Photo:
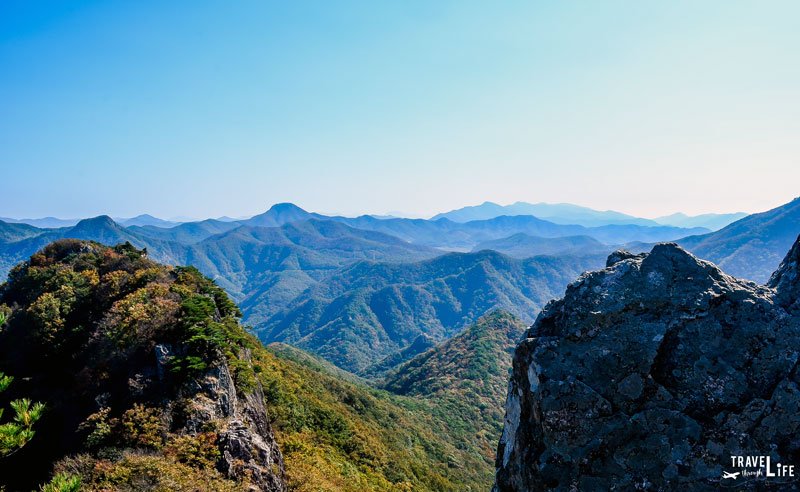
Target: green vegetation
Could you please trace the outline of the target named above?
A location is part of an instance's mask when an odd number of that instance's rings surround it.
[[[0,425],[0,456],[6,456],[20,449],[32,439],[35,433],[33,429],[33,424],[41,418],[44,409],[44,405],[40,403],[33,404],[29,399],[18,399],[10,402],[10,406],[14,411],[14,416],[12,421]],[[0,391],[4,391],[10,383],[12,378],[0,373]],[[2,409],[0,409],[0,416],[2,416]]]
[[[490,251],[475,253],[451,253],[430,260],[399,264],[362,262],[341,270],[301,295],[285,310],[264,323],[255,325],[255,330],[263,341],[288,343],[321,356],[340,367],[360,375],[370,374],[371,365],[404,349],[424,333],[438,341],[451,337],[493,309],[500,308],[530,323],[543,304],[562,293],[566,285],[583,272],[604,265],[605,255],[574,258],[539,257],[521,260]]]
[[[74,490],[240,490],[246,487],[246,478],[232,480],[222,475],[215,466],[220,456],[217,430],[211,421],[195,432],[184,432],[179,424],[186,400],[184,392],[198,374],[223,362],[230,368],[240,395],[262,394],[284,459],[290,491],[454,491],[485,490],[490,486],[492,468],[470,443],[475,438],[442,417],[442,411],[432,400],[398,395],[369,387],[358,378],[301,351],[283,346],[265,348],[238,323],[239,311],[222,290],[195,269],[162,267],[128,244],[110,248],[84,241],[64,240],[51,244],[11,271],[9,282],[0,287],[0,302],[12,307],[7,328],[0,336],[0,369],[23,376],[2,395],[12,401],[23,395],[47,404],[34,436],[21,451],[0,462],[0,480],[11,489]],[[154,355],[162,347],[172,347],[172,356],[160,364]],[[24,476],[10,472],[19,466],[30,471]]]
[[[580,256],[602,254],[608,254],[617,248],[602,243],[589,236],[541,237],[533,236],[523,233],[519,233],[508,237],[480,243],[473,248],[475,252],[483,250],[493,250],[515,258],[529,258],[542,255],[565,256]]]
[[[78,238],[110,245],[128,242],[139,248],[146,248],[153,258],[174,265],[191,265],[213,278],[239,302],[249,322],[256,323],[267,318],[285,306],[298,295],[334,270],[361,260],[409,261],[436,256],[438,252],[434,249],[409,244],[395,237],[376,232],[356,229],[334,221],[313,220],[287,224],[280,220],[254,221],[251,226],[210,220],[184,224],[172,228],[144,227],[123,227],[105,215],[80,221],[76,226],[57,229],[40,229],[30,226],[0,222],[0,276],[51,242],[65,238]]]
[[[187,434],[174,424],[185,385],[214,364],[228,363],[239,391],[245,392],[255,384],[256,370],[239,355],[258,344],[237,322],[241,312],[222,290],[193,268],[171,268],[158,265],[128,243],[113,248],[76,240],[64,240],[51,244],[11,271],[8,282],[0,288],[0,306],[13,306],[1,310],[9,325],[0,336],[0,359],[3,370],[26,377],[10,387],[11,377],[0,377],[0,389],[8,389],[2,396],[16,413],[13,421],[0,426],[3,452],[13,451],[25,443],[25,448],[0,462],[1,480],[12,489],[29,489],[45,481],[54,464],[57,474],[41,490],[54,490],[195,490],[200,483],[216,484],[213,490],[235,490],[244,485],[225,479],[211,464],[220,456],[213,428],[199,434]],[[174,355],[161,363],[153,356],[157,347],[173,347]],[[31,471],[30,475],[10,473],[19,466]],[[32,404],[27,395],[46,404]],[[32,427],[36,420],[39,431],[34,435]]]
[[[81,490],[82,482],[80,477],[76,475],[71,475],[63,472],[55,475],[52,480],[40,488],[40,492],[77,492]]]
[[[391,394],[338,376],[339,370],[300,351],[283,346],[274,346],[255,352],[254,364],[261,369],[259,378],[263,384],[277,438],[284,456],[291,491],[401,491],[410,490],[471,491],[486,490],[491,486],[491,468],[480,456],[465,448],[465,442],[452,435],[445,424],[434,417],[432,404]]]
[[[486,463],[484,469],[489,481],[493,472],[496,447],[502,431],[503,411],[513,351],[526,329],[525,324],[519,319],[507,313],[496,311],[483,317],[476,323],[459,334],[436,347],[414,358],[390,372],[382,383],[384,388],[401,395],[412,396],[427,403],[436,420],[446,424],[448,434],[472,453],[482,456]]]

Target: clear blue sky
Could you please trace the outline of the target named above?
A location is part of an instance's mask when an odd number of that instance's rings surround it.
[[[314,211],[347,213],[400,211],[428,214],[486,200],[568,202],[648,216],[674,212],[764,210],[800,195],[800,2],[792,1],[518,1],[277,2],[261,1],[4,1],[0,2],[0,216],[128,216],[144,212],[166,217],[254,214],[279,201],[291,201]]]

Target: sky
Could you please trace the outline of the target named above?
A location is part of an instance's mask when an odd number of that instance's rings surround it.
[[[348,214],[398,212],[423,216],[480,202],[567,202],[650,217],[681,211],[691,213],[767,210],[800,195],[800,28],[800,1],[469,1],[170,1],[0,1],[0,217],[84,217],[102,214],[125,217],[145,213],[166,217],[248,216],[265,210],[273,203],[291,201],[311,211]]]

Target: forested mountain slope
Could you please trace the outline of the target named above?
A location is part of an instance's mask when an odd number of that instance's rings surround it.
[[[523,260],[514,259],[489,250],[476,253],[453,253],[420,262],[400,264],[361,262],[338,272],[302,294],[285,309],[263,323],[253,324],[262,340],[289,343],[320,355],[341,367],[358,373],[377,360],[405,348],[422,333],[438,341],[448,338],[493,309],[501,308],[529,322],[548,300],[560,295],[566,285],[582,272],[602,265],[605,255],[574,258],[537,257]]]

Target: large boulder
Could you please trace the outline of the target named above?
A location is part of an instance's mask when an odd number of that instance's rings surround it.
[[[696,258],[674,244],[658,244],[647,255],[612,254],[605,269],[585,274],[568,287],[563,299],[549,302],[516,350],[507,401],[504,431],[497,452],[496,491],[563,490],[714,490],[723,485],[754,489],[773,487],[797,491],[800,462],[800,398],[798,360],[800,349],[800,312],[798,308],[800,239],[766,287],[726,275],[711,263]],[[795,465],[794,477],[766,477],[764,466],[736,466],[735,456],[769,456],[773,473],[778,463]],[[723,478],[724,473],[740,473],[734,478]],[[761,469],[762,476],[746,476]]]

